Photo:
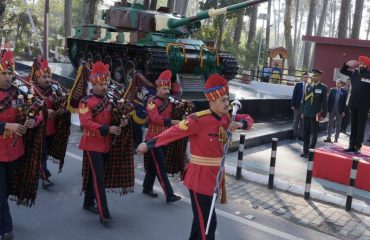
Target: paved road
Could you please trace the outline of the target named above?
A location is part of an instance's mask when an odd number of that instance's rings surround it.
[[[11,207],[14,223],[14,230],[16,239],[38,240],[87,239],[92,240],[99,239],[169,239],[173,240],[188,239],[192,218],[192,214],[187,190],[177,180],[173,181],[175,191],[183,197],[182,201],[172,204],[166,204],[162,193],[157,200],[141,194],[141,185],[144,175],[141,158],[136,160],[136,180],[135,193],[121,197],[117,194],[108,193],[108,201],[112,217],[114,218],[114,223],[107,227],[102,226],[99,222],[97,216],[89,212],[82,210],[83,197],[80,192],[81,184],[81,152],[75,147],[80,133],[75,129],[71,137],[65,167],[62,174],[56,174],[57,170],[56,164],[48,163],[53,173],[52,179],[56,185],[51,189],[47,191],[40,189],[35,206],[31,208],[17,207],[12,202]],[[230,200],[228,205],[224,206],[217,205],[218,220],[217,239],[226,239],[230,240],[245,239],[334,239],[335,238],[308,228],[303,227],[277,217],[241,205]],[[245,215],[253,215],[255,220],[246,220]],[[161,192],[157,185],[156,190]]]

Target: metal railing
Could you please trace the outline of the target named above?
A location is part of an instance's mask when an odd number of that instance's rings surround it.
[[[267,67],[262,68],[264,69],[258,69],[257,72],[251,70],[243,69],[239,69],[237,74],[234,78],[234,81],[247,84],[250,84],[252,80],[263,82],[286,85],[290,86],[294,86],[295,83],[300,82],[301,75],[306,71],[302,70],[291,70],[279,68]]]

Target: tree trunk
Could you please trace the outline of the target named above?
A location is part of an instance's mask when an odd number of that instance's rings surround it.
[[[186,16],[187,7],[188,7],[189,0],[176,0],[174,6],[174,11],[178,13],[183,16]]]
[[[359,39],[359,34],[361,27],[362,15],[364,3],[364,0],[356,0],[356,4],[355,8],[354,17],[353,21],[352,28],[351,38],[354,39]]]
[[[189,0],[183,0],[183,6],[182,10],[181,15],[186,16],[188,6],[189,2]]]
[[[267,18],[266,25],[266,37],[265,46],[266,50],[268,50],[270,45],[270,26],[271,10],[271,1],[273,0],[268,0]],[[264,66],[268,64],[267,63],[268,58],[266,53],[264,60],[263,58],[263,64]],[[262,32],[261,34],[263,34]]]
[[[298,35],[297,37],[298,28],[299,12],[299,1],[295,1],[295,8],[296,6],[295,10],[294,31],[294,43],[293,50],[295,54],[297,46],[297,43]]]
[[[338,25],[338,38],[345,38],[347,37],[348,21],[348,17],[350,6],[350,1],[348,0],[342,0],[341,5],[339,20]]]
[[[218,27],[218,34],[216,42],[216,44],[215,48],[219,51],[221,47],[222,39],[224,28],[224,22],[225,24],[224,17],[222,16],[218,16],[216,19],[216,20]]]
[[[72,0],[65,0],[64,18],[65,38],[65,50],[67,50],[67,37],[71,36],[72,22]]]
[[[248,35],[247,43],[246,44],[247,48],[251,45],[255,37],[256,33],[257,16],[258,14],[258,6],[256,5],[254,6],[252,6],[250,12],[250,19]]]
[[[312,34],[314,18],[315,18],[315,12],[316,0],[312,0],[310,1],[309,12],[307,22],[306,32],[306,36],[311,36]],[[310,56],[311,50],[311,45],[309,42],[305,42],[304,50],[303,65],[302,67],[305,69],[308,69],[309,65]]]
[[[0,44],[2,43],[3,35],[3,27],[4,29],[3,21],[5,13],[6,7],[6,1],[2,1],[1,3],[0,1]],[[4,46],[0,46],[1,49]]]
[[[49,57],[49,46],[48,42],[49,30],[49,19],[48,21],[49,13],[49,0],[45,0],[44,20],[44,21],[43,46],[44,59],[45,58],[47,61]]]
[[[368,26],[367,31],[366,40],[370,39],[369,38],[370,26],[370,15],[369,17]]]
[[[337,7],[336,0],[333,0],[333,6],[332,13],[333,11],[332,27],[332,37],[335,37],[335,33],[337,32],[336,29],[336,25],[335,25],[337,13]]]
[[[97,1],[99,0],[84,0],[85,4],[84,5],[84,24],[88,25],[89,24],[94,24],[95,20],[95,17],[97,9]]]
[[[241,34],[243,26],[243,21],[245,10],[241,10],[237,15],[237,19],[235,28],[234,33],[234,44],[235,46],[239,46],[240,42]]]
[[[292,40],[291,33],[292,26],[291,25],[292,5],[292,0],[287,0],[285,1],[286,5],[285,7],[284,22],[284,32],[286,45],[288,53],[288,67],[289,71],[294,70],[295,70],[295,58],[294,53]]]
[[[316,35],[318,36],[322,36],[323,29],[325,22],[327,12],[328,4],[329,0],[324,0],[321,14]]]
[[[168,0],[167,3],[167,7],[170,11],[171,13],[174,9],[174,1],[176,0]]]
[[[144,0],[143,4],[145,8],[145,9],[149,9],[150,4],[150,0]]]
[[[157,0],[151,0],[150,5],[150,10],[156,10],[157,8]]]

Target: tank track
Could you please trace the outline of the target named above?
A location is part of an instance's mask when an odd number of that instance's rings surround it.
[[[127,46],[118,47],[116,46],[110,46],[106,44],[102,44],[91,42],[83,46],[83,41],[77,41],[80,50],[85,50],[85,57],[89,51],[94,54],[99,53],[104,57],[104,53],[107,53],[113,57],[113,62],[115,62],[115,56],[119,57],[124,63],[130,60],[134,60],[136,64],[137,69],[143,71],[147,78],[154,81],[163,70],[169,69],[169,64],[167,56],[165,49],[155,47]],[[221,68],[220,74],[224,76],[228,80],[232,80],[237,73],[238,68],[238,64],[236,58],[229,53],[225,52],[221,52],[219,53]],[[118,48],[127,53],[123,55],[116,55],[113,53],[117,53]],[[76,68],[77,62],[72,61],[73,64]]]

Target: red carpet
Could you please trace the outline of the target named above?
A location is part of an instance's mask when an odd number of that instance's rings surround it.
[[[351,168],[352,164],[352,159],[354,155],[361,158],[359,163],[355,187],[369,191],[370,191],[370,147],[363,146],[361,150],[361,154],[356,154],[343,152],[343,148],[337,145],[332,144],[332,145],[326,147],[320,148],[315,151],[313,174],[314,177],[320,178],[339,183],[346,185],[348,185]]]

